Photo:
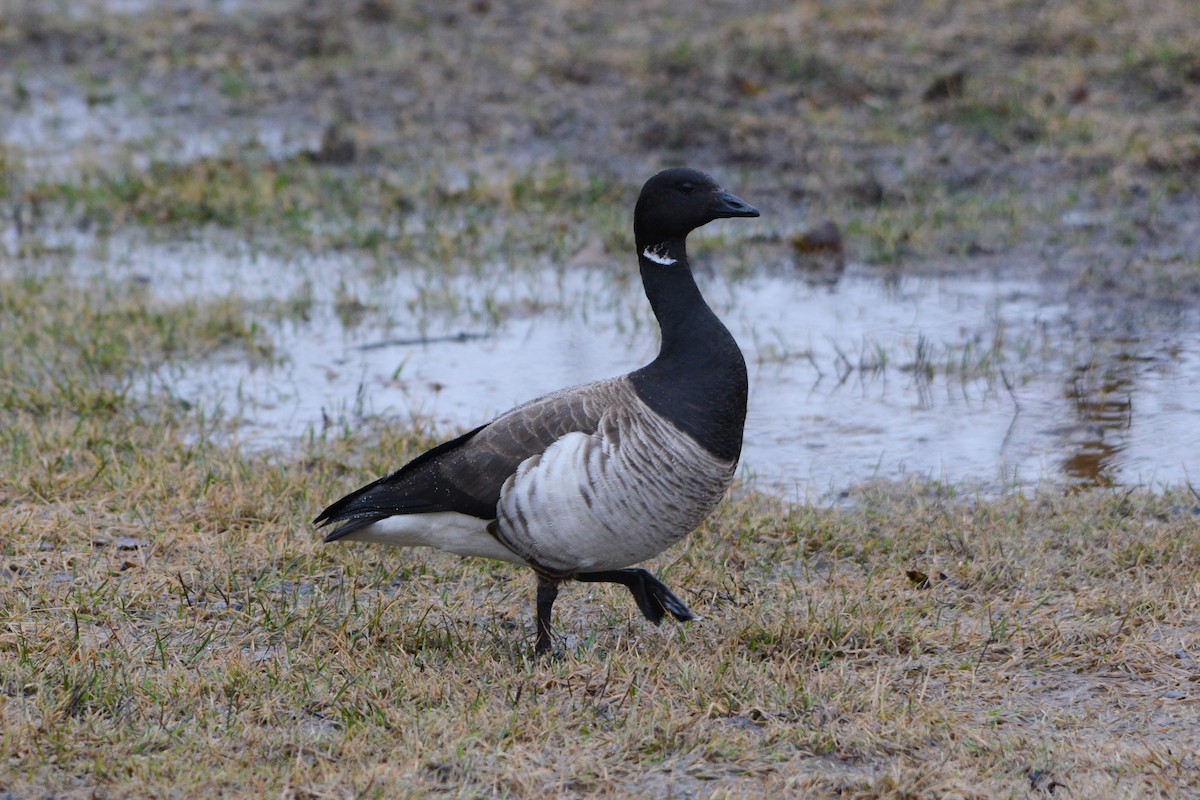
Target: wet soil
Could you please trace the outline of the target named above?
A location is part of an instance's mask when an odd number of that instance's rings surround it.
[[[98,161],[136,156],[158,130],[185,147],[157,154],[184,158],[226,144],[256,143],[276,156],[300,149],[367,169],[409,160],[453,163],[495,153],[518,163],[551,156],[638,182],[649,168],[682,161],[749,175],[757,201],[783,215],[826,206],[910,203],[921,192],[1019,191],[1022,204],[1037,210],[1067,198],[1082,209],[1077,226],[1119,234],[1122,252],[1175,239],[1184,254],[1195,255],[1196,216],[1184,213],[1197,187],[1187,179],[1200,164],[1200,141],[1194,128],[1200,91],[1200,53],[1188,26],[1200,12],[1186,2],[1166,2],[1139,14],[1104,4],[1074,12],[1069,4],[971,3],[913,11],[865,2],[841,2],[808,9],[780,2],[649,4],[637,11],[569,0],[551,3],[349,1],[333,3],[180,2],[163,4],[95,0],[62,9],[18,1],[0,20],[0,58],[10,65],[0,96],[15,113],[4,138],[22,157],[60,159],[65,145],[82,146]],[[61,127],[46,125],[46,106],[60,105]],[[1038,238],[1051,239],[1058,220],[1047,220]],[[84,102],[90,122],[68,105]],[[1106,224],[1115,214],[1130,224]]]

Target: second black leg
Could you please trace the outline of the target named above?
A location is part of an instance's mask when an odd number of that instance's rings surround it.
[[[654,624],[660,624],[665,612],[669,612],[679,621],[687,621],[695,618],[686,605],[665,586],[646,570],[639,568],[632,568],[574,574],[574,579],[585,582],[608,582],[621,584],[629,589],[643,615]]]

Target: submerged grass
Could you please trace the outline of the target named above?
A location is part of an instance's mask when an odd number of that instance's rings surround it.
[[[0,352],[0,409],[33,414],[65,413],[82,418],[117,413],[125,408],[131,386],[148,371],[168,361],[201,358],[223,348],[236,347],[251,358],[269,358],[271,349],[264,335],[248,318],[248,305],[234,299],[166,304],[152,299],[148,291],[134,283],[118,284],[99,278],[75,282],[58,272],[40,270],[18,271],[0,277],[0,333],[6,344]]]

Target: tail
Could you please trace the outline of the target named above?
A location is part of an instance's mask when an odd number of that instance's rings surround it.
[[[482,426],[426,451],[392,474],[379,479],[341,498],[323,510],[313,521],[319,527],[340,522],[344,523],[323,538],[326,543],[338,540],[355,531],[395,515],[426,513],[450,510],[459,510],[435,499],[436,487],[430,485],[436,473],[435,466],[438,457],[462,445],[486,426]]]
[[[406,495],[403,489],[392,481],[394,474],[377,480],[343,497],[325,509],[313,521],[319,527],[337,523],[344,523],[325,536],[324,543],[333,542],[355,531],[397,514],[423,513],[442,510],[435,505]]]

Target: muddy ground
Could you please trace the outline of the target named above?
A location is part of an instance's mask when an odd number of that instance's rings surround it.
[[[92,164],[108,170],[197,150],[260,144],[269,159],[309,153],[335,170],[437,169],[452,185],[458,175],[548,161],[635,186],[647,172],[667,164],[690,163],[712,170],[756,200],[783,235],[829,217],[846,229],[852,258],[914,269],[1029,268],[1069,274],[1080,285],[1169,300],[1195,299],[1200,235],[1195,175],[1200,168],[1200,59],[1197,8],[1182,0],[1132,10],[1117,2],[891,3],[651,3],[638,9],[582,2],[428,2],[72,4],[63,6],[9,1],[0,21],[0,106],[20,116],[40,94],[83,90],[89,109],[113,106],[122,123],[81,130],[72,147],[8,136],[6,164],[35,166],[17,182],[26,187],[49,169]],[[969,230],[939,222],[965,205],[981,209]]]

